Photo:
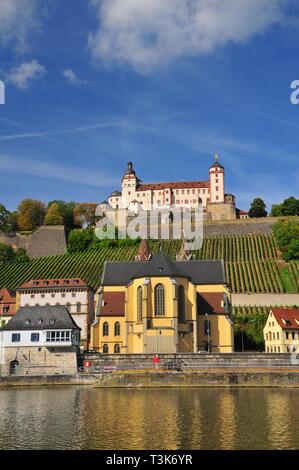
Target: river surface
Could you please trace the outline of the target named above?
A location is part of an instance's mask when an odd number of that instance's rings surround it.
[[[272,389],[268,388],[244,389],[207,388],[161,389],[99,389],[82,387],[56,387],[0,389],[0,449],[106,449],[110,450],[131,449],[157,450],[194,449],[299,449],[299,389]]]

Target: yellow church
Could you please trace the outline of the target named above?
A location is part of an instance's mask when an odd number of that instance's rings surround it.
[[[216,353],[233,353],[234,343],[233,327],[231,316],[230,290],[226,280],[224,265],[223,261],[195,261],[191,260],[173,261],[161,251],[155,256],[151,255],[147,242],[143,239],[135,262],[106,262],[98,295],[97,318],[91,328],[92,348],[104,354],[128,354],[185,353],[204,351]]]

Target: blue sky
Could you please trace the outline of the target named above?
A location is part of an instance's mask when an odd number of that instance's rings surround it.
[[[177,180],[205,180],[215,151],[226,169],[226,191],[236,194],[238,208],[247,209],[255,196],[264,197],[268,207],[291,195],[298,196],[299,172],[299,106],[292,105],[290,99],[290,83],[299,78],[299,9],[293,0],[72,0],[0,0],[0,78],[6,86],[6,104],[0,106],[0,201],[13,210],[23,198],[29,197],[47,201],[54,199],[100,202],[120,186],[120,179],[128,161],[132,160],[139,177],[146,182]]]

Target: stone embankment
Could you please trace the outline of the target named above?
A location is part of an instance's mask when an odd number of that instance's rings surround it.
[[[201,370],[186,372],[164,371],[134,371],[112,372],[111,374],[100,376],[93,386],[101,388],[163,388],[186,387],[221,387],[225,386],[236,387],[299,387],[299,371],[287,370],[282,370],[273,371],[265,370]]]
[[[90,385],[94,383],[96,377],[85,375],[79,375],[74,376],[55,375],[51,376],[45,376],[47,375],[39,376],[4,376],[0,377],[0,388],[3,387],[30,386],[54,386],[61,385],[59,386],[74,385]]]

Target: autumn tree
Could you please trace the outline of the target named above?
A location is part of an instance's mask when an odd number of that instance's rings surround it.
[[[43,225],[45,214],[45,206],[43,202],[37,200],[29,199],[24,199],[20,204],[18,208],[17,215],[17,220],[20,230],[27,231],[31,231],[37,227]]]
[[[94,226],[96,221],[96,217],[95,213],[96,213],[97,204],[95,203],[81,203],[76,205],[73,212],[75,224],[80,226],[83,227],[90,227]]]
[[[44,220],[45,225],[63,225],[64,223],[64,219],[59,209],[59,207],[57,203],[51,203],[53,204],[49,207]]]

